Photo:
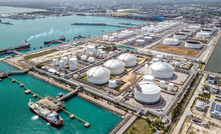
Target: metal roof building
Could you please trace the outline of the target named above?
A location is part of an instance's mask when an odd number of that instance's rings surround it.
[[[211,106],[210,111],[210,115],[211,117],[216,118],[221,120],[221,103],[217,102],[214,101]]]

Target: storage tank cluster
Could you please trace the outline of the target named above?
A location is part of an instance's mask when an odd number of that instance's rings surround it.
[[[201,48],[202,44],[201,42],[197,41],[187,40],[185,43],[185,47],[190,48],[197,49]]]
[[[161,88],[157,85],[155,83],[149,82],[139,82],[138,84],[137,82],[135,87],[134,85],[134,96],[135,100],[139,102],[139,103],[148,104],[155,104],[159,102],[161,97]]]
[[[164,44],[169,45],[178,45],[179,41],[179,39],[175,38],[164,38]]]
[[[88,82],[95,84],[102,84],[106,83],[110,80],[110,76],[111,72],[110,70],[106,68],[101,66],[96,66],[98,67],[94,67],[90,69],[86,72]]]
[[[116,59],[113,59],[109,60],[104,63],[104,67],[108,68],[108,69],[112,72],[110,73],[115,75],[124,73],[125,69],[125,63],[120,60]]]
[[[175,33],[174,36],[174,38],[178,39],[183,40],[187,38],[187,35],[183,33]]]
[[[169,63],[164,62],[160,61],[162,62],[155,62],[150,65],[149,70],[149,74],[155,77],[160,78],[171,78],[173,75],[174,71],[174,67],[169,64]]]
[[[125,67],[132,67],[136,65],[137,61],[137,57],[132,54],[128,53],[123,53],[125,54],[122,54],[116,58],[124,62],[125,63]]]
[[[118,36],[119,39],[121,39],[131,35],[134,35],[134,31],[132,30],[128,31],[130,30],[124,30],[126,31],[121,31],[121,32]]]

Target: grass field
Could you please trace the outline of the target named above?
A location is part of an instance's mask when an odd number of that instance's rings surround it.
[[[182,54],[186,55],[197,56],[200,51],[198,50],[194,50],[183,48],[169,46],[163,45],[157,45],[152,48],[154,49],[161,50],[171,52]]]
[[[57,51],[52,49],[47,51],[46,51],[34,54],[27,56],[24,57],[24,60],[26,60],[38,57],[49,54]]]

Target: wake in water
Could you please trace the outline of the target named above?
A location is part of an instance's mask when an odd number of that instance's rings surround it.
[[[36,120],[40,117],[37,115],[34,116],[30,119],[35,120]]]
[[[46,31],[32,36],[27,39],[27,41],[32,41],[30,40],[36,39],[42,37],[48,37],[54,35],[58,35],[58,37],[64,35],[75,34],[79,32],[79,31],[83,31],[83,29],[80,29],[76,27],[74,29],[70,28],[69,30],[64,31],[64,32],[59,30],[55,30],[52,28],[51,27],[50,31]]]
[[[50,125],[50,123],[47,123],[47,125]]]

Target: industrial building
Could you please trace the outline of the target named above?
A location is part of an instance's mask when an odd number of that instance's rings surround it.
[[[215,101],[213,102],[212,103],[210,110],[210,116],[214,118],[216,118],[220,120],[221,120],[221,103]]]
[[[196,103],[195,108],[200,111],[205,111],[207,105],[206,102],[202,101],[203,100],[198,100]]]

